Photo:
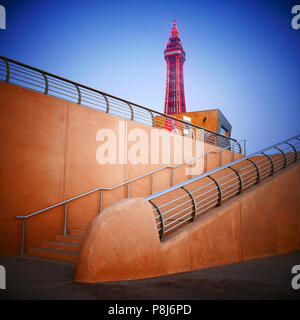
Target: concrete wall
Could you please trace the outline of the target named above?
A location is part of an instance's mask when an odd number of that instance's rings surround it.
[[[284,171],[278,173],[230,200],[222,206],[211,211],[172,234],[162,242],[159,240],[152,207],[145,199],[134,199],[124,200],[109,207],[92,222],[89,228],[82,247],[74,278],[75,282],[83,282],[90,283],[104,281],[111,281],[143,278],[175,273],[238,262],[250,259],[288,252],[294,250],[300,249],[300,163],[298,162]]]
[[[156,165],[146,164],[114,164],[100,165],[96,160],[96,152],[101,143],[95,139],[99,129],[107,128],[112,129],[117,135],[117,146],[124,143],[124,137],[119,141],[118,136],[120,120],[124,120],[129,131],[134,128],[144,129],[148,134],[153,129],[148,126],[89,108],[13,85],[0,82],[0,211],[0,255],[15,254],[20,253],[21,233],[21,220],[17,220],[15,216],[28,214],[98,187],[111,187],[124,181],[165,165],[160,162]],[[33,217],[27,220],[26,231],[25,247],[38,247],[42,241],[51,239],[62,232],[63,224],[63,206]],[[98,192],[81,199],[76,200],[69,205],[69,228],[76,228],[83,223],[88,223],[99,213],[100,199],[100,193]],[[130,195],[134,197],[143,197],[151,193],[151,176],[130,184]],[[154,193],[171,185],[171,171],[167,169],[154,175]],[[127,196],[127,189],[123,187],[116,190],[105,192],[103,196],[103,206],[105,207]],[[177,183],[188,178],[183,167],[175,170],[174,182]],[[217,155],[212,155],[209,160],[212,167],[219,165]],[[210,145],[204,145],[204,151],[219,149]],[[230,157],[232,152],[226,151],[223,158]],[[129,149],[134,142],[129,142]]]

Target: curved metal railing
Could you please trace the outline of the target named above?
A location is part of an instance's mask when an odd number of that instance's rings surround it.
[[[221,149],[217,150],[211,150],[203,154],[196,156],[189,160],[177,165],[171,166],[166,166],[156,169],[132,179],[126,181],[109,188],[104,188],[100,187],[81,194],[77,196],[68,199],[34,212],[24,216],[17,216],[16,219],[22,219],[21,254],[25,253],[24,252],[25,235],[26,223],[26,219],[54,208],[64,205],[64,213],[63,234],[66,235],[68,227],[67,228],[68,214],[68,204],[73,201],[99,191],[100,191],[100,205],[99,212],[101,213],[103,209],[103,192],[112,190],[116,189],[125,185],[127,186],[127,197],[130,198],[130,183],[134,182],[147,176],[151,175],[151,194],[153,194],[154,180],[154,174],[161,171],[165,169],[172,169],[172,185],[174,185],[174,169],[187,164],[192,163],[200,158],[204,157],[207,164],[209,154],[220,154],[219,161],[221,166],[222,162],[222,152],[229,149],[232,153],[232,159],[234,159],[235,152],[240,152],[240,146],[246,144],[244,139],[238,142],[234,145],[230,145]],[[244,141],[244,144],[241,143]]]
[[[163,128],[182,135],[188,135],[194,138],[203,140],[203,142],[223,147],[229,146],[231,142],[237,142],[234,139],[190,123],[185,121],[153,110],[126,100],[114,96],[89,87],[47,72],[8,58],[0,55],[0,80],[9,83],[17,85],[49,95],[57,97],[88,107],[135,121],[158,128]]]
[[[219,206],[223,203],[264,179],[285,168],[295,162],[299,159],[300,145],[300,135],[291,138],[272,146],[235,161],[174,186],[145,198],[153,205],[158,230],[161,240],[166,236],[188,223],[193,221],[199,216],[204,214],[210,209]]]

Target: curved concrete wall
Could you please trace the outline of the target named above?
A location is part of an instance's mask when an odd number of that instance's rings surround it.
[[[152,207],[145,199],[130,199],[119,202],[106,209],[94,219],[89,228],[82,247],[74,278],[75,282],[82,282],[91,283],[96,282],[135,279],[162,275],[233,263],[260,257],[288,252],[293,250],[300,249],[300,162],[268,179],[230,200],[222,206],[211,211],[172,234],[161,243],[157,231]]]
[[[98,187],[109,187],[166,165],[160,162],[154,165],[148,164],[115,164],[99,165],[96,159],[96,152],[101,143],[96,140],[97,132],[103,128],[112,129],[118,138],[119,120],[125,121],[128,130],[140,128],[150,133],[151,127],[69,102],[58,98],[49,96],[14,85],[0,82],[0,200],[0,255],[15,254],[20,253],[21,235],[21,222],[15,216],[28,214]],[[50,240],[57,234],[62,233],[63,223],[63,206],[50,211],[28,219],[26,225],[25,248],[38,247],[43,240]],[[83,223],[88,223],[99,213],[100,193],[94,193],[82,199],[77,200],[69,204],[69,228],[76,228]],[[131,197],[143,197],[151,193],[151,176],[130,184]],[[171,185],[171,170],[165,170],[155,174],[154,182],[154,193]],[[103,199],[104,208],[127,196],[126,186],[113,191],[105,192]],[[185,173],[184,168],[177,168],[175,172],[175,184],[188,178]],[[210,166],[219,166],[217,156],[210,156]],[[210,145],[205,145],[205,151],[219,149]],[[231,158],[231,152],[226,151],[222,159]],[[129,149],[134,142],[128,142]],[[124,143],[118,139],[117,145]],[[170,164],[174,163],[171,156]]]

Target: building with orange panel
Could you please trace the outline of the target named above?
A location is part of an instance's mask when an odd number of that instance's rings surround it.
[[[203,110],[199,111],[189,112],[174,114],[172,116],[185,121],[204,128],[229,137],[231,136],[231,132],[232,126],[220,110],[221,109],[214,109],[210,110]],[[185,129],[188,130],[188,128]]]

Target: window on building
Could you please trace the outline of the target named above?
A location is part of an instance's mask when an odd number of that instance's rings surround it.
[[[184,124],[184,135],[190,135],[191,130],[192,130],[188,124]],[[187,122],[191,123],[191,118],[186,116],[183,116],[183,120]]]
[[[221,128],[220,132],[222,135],[229,136],[229,132],[226,128],[225,129],[222,125]]]

